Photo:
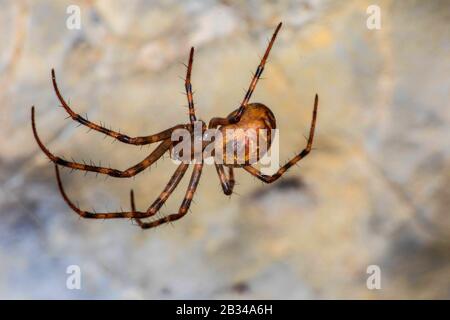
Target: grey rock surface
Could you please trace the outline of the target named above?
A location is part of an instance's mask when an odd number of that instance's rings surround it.
[[[82,29],[66,29],[67,7],[74,1],[0,1],[0,205],[0,298],[111,298],[115,299],[232,298],[292,299],[337,298],[450,298],[450,76],[450,7],[447,1],[378,1],[383,21],[380,31],[366,28],[368,1],[207,1],[80,1]],[[230,198],[223,195],[214,167],[206,166],[190,213],[179,222],[144,232],[129,221],[89,221],[80,219],[64,203],[57,190],[53,167],[36,145],[31,133],[30,106],[35,104],[38,130],[44,142],[54,152],[67,158],[91,160],[123,169],[145,157],[150,150],[117,143],[66,120],[51,87],[50,70],[55,67],[61,90],[76,111],[134,136],[151,134],[188,120],[182,80],[190,46],[197,47],[192,78],[197,114],[206,121],[215,116],[224,116],[237,107],[277,22],[285,22],[252,101],[262,101],[274,111],[280,131],[280,159],[287,159],[304,146],[315,92],[321,97],[315,151],[274,185],[264,185],[243,171],[238,171],[236,193]],[[84,208],[100,211],[129,207],[128,191],[133,187],[139,209],[147,208],[166,184],[175,166],[167,157],[134,179],[108,179],[62,170],[67,193]],[[82,273],[82,290],[66,289],[66,267],[78,264]],[[186,177],[160,214],[166,215],[177,210],[188,182]],[[380,266],[382,290],[367,290],[368,265]]]

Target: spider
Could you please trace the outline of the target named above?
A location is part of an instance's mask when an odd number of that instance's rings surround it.
[[[70,208],[83,218],[103,219],[120,218],[127,218],[135,220],[140,227],[144,229],[151,228],[180,219],[185,216],[189,208],[200,179],[204,163],[203,158],[197,163],[193,164],[194,168],[183,200],[178,212],[167,216],[149,221],[142,219],[154,217],[183,178],[190,164],[185,162],[180,163],[162,192],[146,211],[136,211],[133,190],[130,193],[131,211],[97,213],[82,210],[71,201],[64,190],[59,171],[59,166],[90,172],[94,172],[120,178],[126,178],[134,176],[149,167],[176,144],[171,139],[172,132],[177,129],[187,129],[192,135],[194,124],[198,121],[195,113],[191,81],[191,75],[194,52],[193,46],[190,51],[185,82],[185,87],[188,103],[190,123],[177,125],[161,132],[147,136],[133,137],[108,129],[103,126],[94,123],[74,112],[62,96],[58,88],[54,71],[52,68],[52,81],[54,90],[63,108],[74,121],[127,144],[138,145],[146,145],[159,142],[158,146],[145,159],[133,166],[123,171],[106,167],[83,164],[72,161],[68,161],[51,153],[41,141],[36,130],[34,105],[31,109],[31,119],[33,134],[40,148],[54,164],[58,187],[63,198]],[[268,107],[260,103],[248,103],[262,73],[271,48],[283,23],[279,23],[275,30],[240,106],[225,118],[217,117],[211,119],[207,127],[201,119],[202,133],[207,129],[219,130],[255,128],[268,130],[276,128],[276,121],[273,113]],[[288,169],[310,153],[312,146],[317,115],[318,101],[318,96],[316,93],[310,129],[306,147],[283,166],[274,175],[266,175],[253,166],[246,153],[245,163],[230,162],[223,164],[214,162],[223,191],[225,195],[232,195],[235,182],[233,168],[241,168],[266,183],[272,183],[282,176]],[[247,139],[244,135],[232,139]],[[224,171],[227,166],[228,174]]]

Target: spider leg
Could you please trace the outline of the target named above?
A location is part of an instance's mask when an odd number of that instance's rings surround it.
[[[266,183],[271,183],[275,181],[279,178],[292,166],[305,157],[310,153],[312,146],[314,135],[316,121],[317,117],[318,99],[317,93],[315,97],[314,107],[309,136],[306,148],[302,150],[302,151],[283,166],[273,175],[266,175],[262,174],[259,170],[251,166],[244,166],[244,169],[251,174]]]
[[[189,111],[190,122],[193,126],[194,122],[197,120],[196,118],[194,106],[192,89],[191,80],[191,74],[193,62],[194,48],[195,47],[191,47],[189,58],[188,66],[187,69],[187,73],[185,81],[185,88],[188,101]]]
[[[106,128],[100,125],[94,123],[81,116],[73,111],[63,97],[59,90],[57,83],[54,69],[52,69],[52,81],[55,92],[62,106],[73,120],[79,122],[79,123],[88,127],[93,130],[100,132],[108,136],[110,136],[124,143],[136,145],[144,145],[149,144],[167,139],[171,137],[172,131],[182,128],[188,129],[190,127],[187,125],[178,125],[153,135],[138,137],[130,137],[126,135]]]
[[[178,185],[181,180],[185,174],[185,173],[189,166],[189,164],[185,163],[181,163],[170,179],[166,186],[157,199],[151,205],[146,212],[145,218],[150,217],[156,214],[167,200]],[[134,196],[131,192],[130,197],[132,210],[134,210]],[[140,219],[135,219],[140,226],[144,224]]]
[[[182,203],[179,209],[178,213],[168,215],[168,216],[149,222],[141,222],[140,224],[141,228],[146,229],[155,227],[160,225],[166,223],[177,220],[183,217],[187,212],[190,206],[194,194],[198,185],[201,175],[203,166],[203,162],[195,164],[189,184],[189,185]]]
[[[276,37],[282,25],[281,21],[276,28],[269,43],[264,55],[259,64],[253,77],[248,89],[242,102],[237,112],[234,116],[233,123],[238,122],[244,111],[250,99],[259,79],[263,73],[264,67]]]
[[[91,172],[95,172],[108,175],[114,177],[127,178],[135,175],[147,168],[157,160],[169,149],[172,144],[171,140],[167,139],[160,143],[153,152],[142,161],[135,165],[123,171],[115,169],[104,167],[89,165],[68,161],[54,155],[47,149],[41,141],[37,133],[34,116],[34,106],[32,109],[32,127],[34,136],[39,146],[51,161],[57,164],[74,169],[79,170]]]
[[[138,218],[146,216],[146,212],[138,212],[133,209],[131,212],[118,212],[96,213],[82,210],[73,203],[68,197],[64,190],[59,171],[58,165],[55,163],[55,169],[58,187],[63,198],[70,208],[74,211],[80,216],[84,218],[99,219],[127,218]],[[134,208],[134,200],[132,206]]]
[[[233,193],[233,189],[235,184],[234,176],[234,172],[232,167],[228,167],[228,178],[225,173],[224,166],[220,164],[215,163],[217,173],[221,182],[222,188],[225,195],[230,195]]]
[[[255,88],[257,83],[261,76],[266,62],[276,37],[282,25],[281,21],[277,27],[270,41],[263,57],[254,75],[244,98],[236,112],[233,112],[230,116],[226,118],[216,117],[210,120],[208,128],[213,129],[219,126],[227,125],[233,123],[235,123],[239,121],[248,103]]]
[[[130,194],[130,203],[132,212],[135,212],[136,210],[134,197],[134,193],[133,189],[131,189]]]
[[[227,125],[233,122],[233,121],[227,118],[215,117],[211,119],[208,126],[209,129],[214,129],[218,127],[219,126]]]

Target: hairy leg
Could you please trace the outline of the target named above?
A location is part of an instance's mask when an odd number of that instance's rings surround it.
[[[278,33],[283,23],[280,22],[274,32],[263,57],[260,62],[253,77],[248,89],[240,106],[237,112],[231,122],[238,122],[244,111],[249,101],[256,86],[258,81],[262,74],[268,57],[271,49]]]
[[[136,145],[144,145],[153,143],[164,140],[170,138],[172,133],[174,130],[183,128],[188,129],[190,125],[178,125],[153,135],[138,137],[130,137],[124,134],[108,129],[103,126],[94,123],[74,112],[70,107],[63,97],[59,90],[56,80],[54,69],[52,69],[52,80],[54,89],[57,96],[62,106],[73,120],[78,122],[83,125],[88,127],[93,130],[100,132],[108,136],[110,136],[124,143]]]
[[[181,163],[178,167],[174,174],[172,176],[162,193],[159,196],[148,209],[146,212],[146,218],[155,215],[159,211],[162,206],[167,200],[178,185],[185,173],[189,165],[189,164],[185,163]],[[134,212],[134,196],[132,191],[130,197],[132,209]],[[140,219],[136,219],[139,226],[145,224]]]
[[[245,166],[244,169],[251,174],[266,183],[271,183],[275,181],[279,178],[291,167],[310,153],[312,147],[314,135],[316,120],[317,116],[318,100],[318,95],[316,94],[315,98],[314,107],[311,125],[310,129],[309,136],[306,148],[304,149],[297,155],[278,170],[275,174],[271,175],[266,175],[262,174],[259,170],[251,166]]]
[[[144,222],[140,224],[141,228],[146,229],[155,227],[160,225],[166,223],[177,220],[183,217],[187,212],[189,208],[200,179],[202,171],[203,166],[203,162],[198,164],[195,164],[189,184],[189,185],[182,203],[179,209],[178,213],[168,215],[168,216],[149,222]]]
[[[91,172],[95,172],[108,175],[114,177],[123,178],[127,178],[133,176],[147,168],[157,160],[169,149],[172,144],[171,140],[167,139],[160,143],[156,149],[148,156],[144,160],[133,166],[123,171],[115,169],[104,167],[84,164],[68,161],[54,155],[49,151],[41,141],[37,133],[34,117],[34,108],[32,108],[32,127],[34,136],[39,146],[51,161],[57,164],[74,169],[79,170]]]
[[[59,171],[58,165],[55,163],[55,169],[58,187],[63,198],[70,208],[74,211],[80,216],[84,218],[99,219],[127,218],[139,218],[144,217],[148,214],[145,212],[138,212],[134,210],[127,212],[115,212],[99,213],[86,211],[82,210],[73,203],[68,197],[64,190]],[[134,203],[132,205],[134,208]]]
[[[228,117],[226,118],[217,117],[210,120],[208,128],[213,129],[219,126],[227,125],[233,123],[235,123],[239,121],[249,101],[256,86],[258,81],[262,74],[268,57],[276,37],[282,25],[281,21],[274,32],[263,57],[253,77],[245,96],[238,109]]]
[[[227,125],[233,122],[232,121],[232,120],[227,118],[215,117],[211,119],[208,125],[209,130],[210,129],[214,129],[218,127],[219,126]]]
[[[192,47],[190,51],[189,60],[187,68],[187,73],[185,81],[185,88],[188,101],[189,112],[190,122],[193,125],[197,119],[196,118],[194,106],[192,89],[191,80],[191,76],[193,60],[194,51],[194,47]]]
[[[233,194],[233,189],[235,184],[233,168],[232,167],[228,167],[228,177],[226,176],[224,168],[224,165],[215,163],[216,170],[218,174],[224,194],[229,195]]]

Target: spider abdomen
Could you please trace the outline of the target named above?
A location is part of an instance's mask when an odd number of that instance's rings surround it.
[[[266,106],[260,103],[250,103],[246,108],[240,119],[237,123],[222,126],[218,129],[222,132],[221,144],[223,147],[223,163],[228,166],[239,167],[255,163],[266,154],[270,148],[273,134],[272,129],[276,129],[276,120],[271,110]],[[235,111],[227,117],[230,118],[238,111]]]

